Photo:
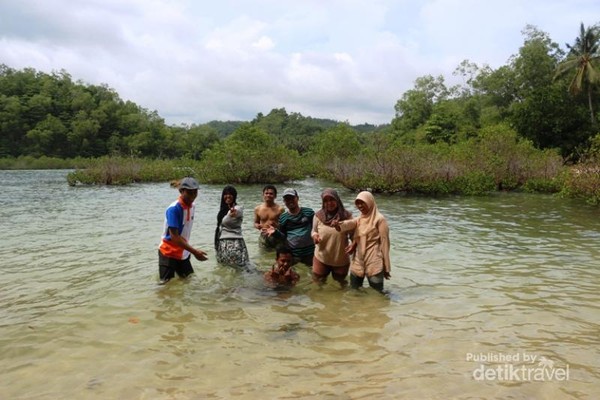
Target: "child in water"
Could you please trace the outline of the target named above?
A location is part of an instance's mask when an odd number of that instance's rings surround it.
[[[276,262],[272,267],[270,271],[265,272],[264,277],[266,285],[272,288],[290,288],[296,285],[300,278],[299,274],[292,268],[292,263],[293,259],[292,250],[286,246],[281,246],[276,249]]]

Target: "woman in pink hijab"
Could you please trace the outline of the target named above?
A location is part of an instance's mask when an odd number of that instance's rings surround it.
[[[390,249],[389,227],[383,215],[379,212],[373,195],[367,191],[362,191],[356,196],[355,205],[362,215],[351,220],[343,221],[338,224],[341,231],[354,230],[354,242],[348,247],[348,252],[355,252],[350,268],[350,286],[357,289],[363,286],[365,276],[371,287],[382,292],[384,285],[384,279],[390,279],[391,266],[389,253]]]

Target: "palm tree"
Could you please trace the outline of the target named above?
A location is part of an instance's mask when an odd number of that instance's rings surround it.
[[[575,40],[573,45],[566,44],[569,52],[565,60],[559,64],[556,70],[555,77],[566,75],[570,71],[575,70],[575,74],[569,86],[569,91],[572,95],[576,95],[585,90],[587,91],[588,102],[592,124],[595,122],[592,99],[593,87],[600,82],[600,71],[597,69],[600,64],[600,26],[595,25],[586,29],[583,23],[581,23],[579,36]]]

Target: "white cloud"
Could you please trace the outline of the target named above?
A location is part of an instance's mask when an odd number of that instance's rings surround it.
[[[253,43],[252,44],[253,47],[260,50],[264,50],[263,51],[272,49],[275,45],[275,44],[272,39],[266,36],[261,36],[258,40]]]
[[[600,4],[595,0],[580,0],[569,3],[556,0],[540,1],[430,0],[426,1],[360,0],[303,1],[281,0],[198,2],[191,0],[55,0],[51,2],[21,0],[13,2],[0,2],[0,61],[14,68],[32,67],[45,72],[64,69],[76,79],[95,84],[105,83],[116,90],[122,98],[134,101],[144,108],[155,110],[170,123],[201,123],[216,119],[250,120],[258,113],[281,107],[308,116],[360,123],[388,123],[393,117],[393,107],[404,91],[412,88],[415,79],[426,74],[452,76],[452,72],[464,58],[496,67],[502,65],[522,44],[521,30],[528,24],[536,25],[562,46],[576,37],[580,21],[588,25],[598,22],[588,18],[600,15]]]

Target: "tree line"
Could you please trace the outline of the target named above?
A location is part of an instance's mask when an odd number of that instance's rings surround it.
[[[563,48],[533,25],[523,29],[524,43],[506,64],[494,69],[464,60],[453,73],[462,79],[462,84],[449,86],[444,76],[427,75],[417,78],[413,88],[402,94],[395,104],[395,115],[389,124],[353,126],[345,122],[307,117],[281,108],[258,114],[252,121],[214,121],[204,124],[168,126],[156,111],[149,111],[129,101],[124,101],[107,85],[88,85],[80,81],[74,82],[66,71],[43,73],[29,68],[19,71],[0,65],[0,157],[39,156],[66,158],[135,157],[158,160],[183,159],[200,162],[194,165],[206,182],[246,182],[283,181],[307,174],[331,177],[352,188],[367,187],[388,191],[477,192],[487,188],[508,189],[521,187],[527,183],[549,188],[558,186],[552,181],[560,174],[560,165],[580,162],[597,162],[600,139],[598,127],[600,39],[600,25],[586,26],[582,23],[573,43]]]
[[[397,115],[393,122],[393,129],[405,143],[427,142],[432,143],[440,142],[457,143],[474,135],[484,127],[507,123],[521,137],[529,140],[539,149],[555,148],[567,160],[577,161],[589,147],[591,138],[598,133],[597,112],[600,99],[598,94],[600,51],[600,29],[598,25],[586,28],[581,23],[580,32],[573,45],[567,45],[568,51],[563,50],[545,33],[532,26],[527,26],[523,32],[525,39],[517,54],[513,55],[507,64],[495,69],[485,66],[479,66],[466,60],[455,69],[455,74],[464,78],[464,84],[451,87],[447,87],[443,76],[425,76],[417,79],[414,88],[404,93],[395,106]]]
[[[455,74],[463,78],[464,84],[448,87],[443,76],[426,75],[418,78],[413,88],[404,93],[395,105],[396,115],[390,123],[380,126],[366,124],[352,128],[360,133],[386,132],[406,144],[447,142],[454,144],[475,136],[479,130],[491,125],[508,124],[519,136],[529,140],[540,149],[555,148],[566,159],[578,160],[590,144],[590,139],[598,133],[597,121],[600,45],[600,28],[596,25],[586,28],[581,24],[579,35],[564,50],[545,33],[532,26],[527,26],[523,32],[525,39],[522,46],[506,65],[493,69],[486,65],[480,66],[465,60],[455,69]],[[115,91],[106,85],[89,85],[80,81],[74,82],[66,71],[46,73],[29,68],[17,70],[0,64],[0,157],[13,156],[95,157],[114,155],[166,158],[184,157],[200,159],[202,152],[238,129],[245,121],[214,121],[204,124],[168,126],[156,111],[150,111],[130,101],[123,101]],[[281,109],[273,110],[266,115],[260,113],[249,123],[278,138],[286,147],[302,154],[309,151],[317,135],[338,125],[337,121],[307,117]]]
[[[65,71],[46,73],[30,68],[16,70],[0,64],[0,157],[41,156],[65,158],[113,156],[130,156],[156,158],[177,158],[182,157],[198,160],[204,151],[238,129],[245,121],[213,121],[203,124],[172,126],[166,124],[156,111],[150,111],[130,101],[123,101],[116,92],[106,85],[91,85],[76,81]],[[318,133],[336,125],[337,121],[305,117],[298,113],[288,113],[284,108],[272,110],[267,116],[259,113],[251,124],[279,138],[288,148],[304,152],[308,151],[310,139]],[[356,128],[361,131],[373,131],[375,126],[365,124]]]

